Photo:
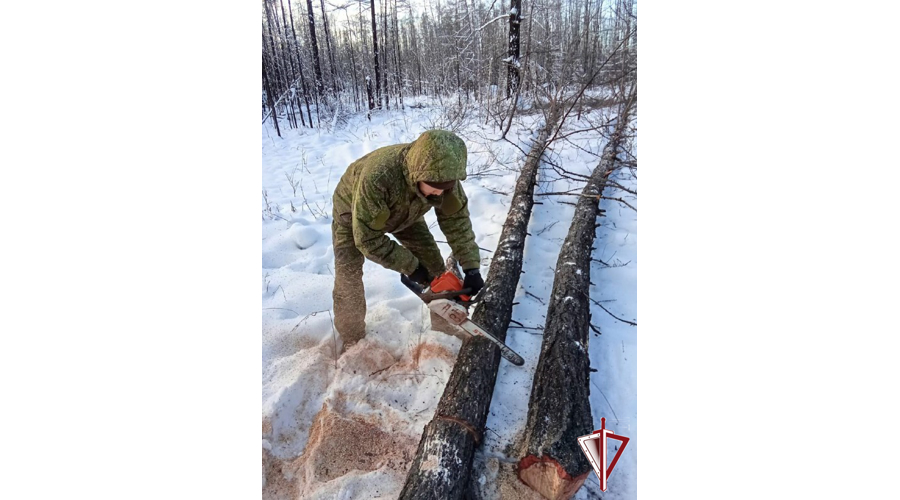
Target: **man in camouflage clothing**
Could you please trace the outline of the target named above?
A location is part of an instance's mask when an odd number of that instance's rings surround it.
[[[333,297],[335,325],[343,341],[345,350],[365,336],[366,304],[362,278],[364,258],[369,259],[387,268],[406,275],[422,285],[427,285],[445,270],[444,261],[424,218],[425,214],[434,207],[440,228],[446,237],[453,253],[465,272],[464,288],[470,288],[473,296],[485,285],[479,271],[480,258],[470,220],[467,199],[460,182],[466,178],[466,147],[463,141],[453,133],[439,130],[428,130],[412,143],[382,147],[355,161],[349,166],[335,189],[332,231],[335,262],[335,279]],[[391,233],[401,244],[392,241],[385,233]],[[432,314],[433,328],[439,322]]]

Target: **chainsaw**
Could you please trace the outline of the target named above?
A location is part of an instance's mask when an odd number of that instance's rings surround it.
[[[524,359],[503,342],[483,328],[469,320],[467,307],[470,303],[469,289],[464,289],[462,281],[452,270],[448,270],[433,280],[427,288],[411,280],[408,276],[401,274],[401,282],[421,299],[428,307],[432,311],[445,319],[450,323],[459,327],[470,335],[483,336],[496,345],[500,350],[501,356],[518,367],[524,365]]]

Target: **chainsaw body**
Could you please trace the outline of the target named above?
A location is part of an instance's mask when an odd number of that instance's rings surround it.
[[[467,308],[464,304],[468,302],[470,298],[469,296],[460,294],[455,298],[440,298],[432,300],[427,304],[430,310],[442,317],[454,325],[460,325],[468,319],[468,312]],[[447,271],[431,281],[430,290],[431,293],[437,295],[447,292],[463,292],[463,282],[451,271]]]
[[[436,299],[427,304],[429,309],[445,319],[453,325],[462,325],[468,318],[468,312],[466,308],[455,300],[449,299]]]
[[[450,323],[458,326],[471,335],[485,337],[498,347],[502,356],[517,366],[521,366],[525,363],[523,359],[503,342],[476,324],[469,320],[467,307],[470,302],[467,289],[463,289],[463,282],[456,274],[449,270],[433,280],[427,290],[420,285],[412,281],[406,276],[401,274],[401,280],[404,285],[419,296],[431,311],[445,319]]]

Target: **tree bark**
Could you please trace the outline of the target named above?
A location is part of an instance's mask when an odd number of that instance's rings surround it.
[[[360,111],[359,100],[359,91],[357,74],[352,40],[349,31],[345,31],[345,40],[349,47],[348,56],[351,66],[353,82],[354,98],[354,102],[357,113]],[[351,26],[349,15],[346,8],[345,12],[348,27]]]
[[[263,37],[268,33],[269,42],[271,50],[270,61],[273,67],[269,69],[273,74],[270,84],[273,90],[277,93],[281,93],[281,88],[277,86],[278,81],[283,80],[277,58],[277,52],[274,39],[274,25],[267,0],[264,0],[263,4],[265,8],[267,23],[263,23]]]
[[[377,39],[376,12],[374,4],[374,0],[370,0],[373,43],[374,60],[376,96],[377,106],[380,109],[382,105],[381,102],[381,81],[379,61],[379,55]]]
[[[298,66],[302,92],[306,106],[309,119],[309,127],[313,129],[313,124],[309,101],[309,93],[304,74],[303,72],[302,59],[299,49],[299,45],[296,34],[290,0],[288,0],[288,7],[291,24],[291,28]],[[301,113],[301,120],[302,118],[302,111]]]
[[[317,98],[322,96],[323,90],[322,75],[318,50],[317,36],[316,35],[313,8],[311,0],[307,0],[308,18],[311,46],[314,64],[314,70],[316,82],[316,94]]]
[[[271,88],[267,74],[265,62],[263,64],[263,78],[266,88],[267,99],[269,103],[271,110],[272,116],[276,129],[278,136],[281,137],[280,133],[280,129],[277,120],[277,115],[274,102],[272,93]]]
[[[614,168],[616,153],[628,122],[630,103],[619,116],[616,128],[578,202],[568,234],[559,254],[543,336],[541,353],[534,376],[524,440],[524,454],[518,464],[518,477],[548,500],[570,499],[582,485],[592,469],[577,442],[578,437],[592,433],[594,429],[590,404],[590,360],[588,350],[590,319],[590,301],[589,292],[592,245],[594,240],[600,199],[606,180]]]
[[[330,65],[330,69],[332,80],[332,93],[335,98],[337,98],[337,94],[340,89],[338,87],[338,82],[335,71],[335,63],[331,43],[331,36],[328,24],[327,16],[325,8],[324,0],[320,0],[320,4],[322,12],[323,24],[325,33],[326,47],[327,48]]]
[[[399,499],[405,500],[445,499],[458,500],[464,497],[469,489],[468,483],[475,449],[481,442],[494,387],[500,358],[499,350],[484,337],[470,337],[464,341],[434,416],[425,429]],[[482,299],[471,319],[504,341],[511,317],[514,296],[521,272],[525,238],[533,204],[533,194],[539,164],[548,138],[559,116],[555,107],[533,146],[517,182],[510,209],[481,295]]]
[[[403,101],[402,87],[403,85],[402,78],[401,55],[400,34],[398,28],[397,9],[396,0],[394,2],[392,16],[395,48],[395,65],[399,105],[402,110],[404,108]]]
[[[589,74],[589,58],[598,56],[591,53],[593,31],[591,28],[592,23],[591,16],[591,0],[585,0],[584,21],[584,38],[582,56],[582,70],[585,76]],[[599,1],[602,8],[602,0]]]
[[[422,80],[421,53],[418,42],[418,35],[415,24],[415,17],[414,17],[411,4],[409,5],[410,21],[410,27],[409,31],[410,35],[410,46],[412,50],[412,54],[415,59],[417,71],[416,95],[420,96],[423,95]],[[422,34],[424,38],[424,22]]]
[[[279,0],[282,14],[281,22],[284,33],[284,46],[282,53],[288,61],[288,65],[290,69],[290,77],[287,92],[293,87],[296,80],[296,74],[294,64],[293,52],[291,49],[290,38],[287,29],[287,15],[285,12],[284,4],[283,0]],[[293,128],[298,128],[296,121],[294,106],[294,99],[290,98],[289,100],[291,112],[292,124]]]
[[[373,95],[372,83],[370,77],[366,76],[365,78],[367,95],[368,97],[368,108],[367,117],[370,121],[371,117],[371,112],[375,107],[375,103]]]
[[[389,62],[388,55],[389,47],[388,36],[390,31],[389,24],[387,20],[387,12],[386,8],[388,0],[381,0],[381,7],[382,32],[381,47],[381,60],[382,76],[383,80],[381,84],[383,91],[384,104],[386,109],[390,111],[390,97],[391,95],[389,77]]]
[[[514,93],[520,82],[520,75],[518,67],[518,62],[520,54],[520,46],[519,42],[520,34],[521,10],[521,0],[510,0],[508,48],[508,67],[507,90],[507,98],[511,97]]]

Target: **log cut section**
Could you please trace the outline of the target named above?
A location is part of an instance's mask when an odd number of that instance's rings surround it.
[[[463,499],[469,490],[468,483],[475,449],[481,442],[490,405],[500,360],[499,348],[483,337],[469,337],[461,347],[455,364],[433,418],[425,428],[403,489],[399,497],[403,500]],[[554,106],[530,151],[516,184],[509,212],[487,276],[486,284],[480,295],[480,302],[471,320],[504,341],[511,317],[514,296],[522,269],[524,243],[533,205],[533,195],[538,169],[548,138],[558,121],[559,114]]]
[[[592,245],[594,240],[600,199],[606,180],[613,170],[617,151],[627,123],[630,105],[620,115],[615,130],[578,201],[570,228],[558,258],[543,336],[541,352],[533,381],[523,447],[525,451],[518,464],[518,475],[521,480],[544,497],[551,500],[570,499],[581,486],[593,468],[578,446],[577,438],[594,431],[589,397],[590,365],[588,350],[590,319],[589,291]]]

